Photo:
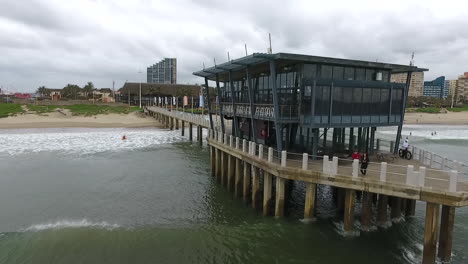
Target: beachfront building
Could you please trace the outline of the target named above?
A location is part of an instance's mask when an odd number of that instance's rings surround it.
[[[177,84],[177,62],[176,58],[165,58],[165,59],[147,68],[147,83],[166,84]]]
[[[445,81],[445,76],[441,76],[431,81],[425,81],[424,83],[423,96],[441,98],[439,99],[446,98],[448,95],[448,90],[449,88]]]
[[[458,80],[457,78],[456,89],[456,103],[459,104],[464,104],[468,102],[468,72],[465,72],[463,75],[459,76]]]
[[[225,122],[231,124],[234,135],[283,150],[295,149],[316,154],[321,151],[326,152],[346,152],[356,147],[363,151],[372,149],[376,127],[391,126],[399,126],[396,142],[400,140],[401,129],[404,118],[404,108],[412,74],[427,70],[413,66],[293,54],[284,53],[270,54],[254,54],[195,72],[194,75],[203,77],[207,86],[209,81],[215,81],[220,104],[216,107],[209,104],[211,123],[214,113],[221,117],[222,130],[227,130]],[[391,83],[391,74],[407,74],[406,83]]]
[[[411,97],[418,97],[423,96],[424,76],[424,72],[412,72],[410,80],[410,84],[408,92],[408,96]],[[391,76],[390,82],[397,83],[406,83],[408,75],[405,73],[392,73]]]

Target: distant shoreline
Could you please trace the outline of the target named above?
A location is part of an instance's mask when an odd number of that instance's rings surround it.
[[[468,112],[458,112],[436,113],[416,113],[412,112],[410,113],[406,113],[405,116],[404,124],[408,124],[437,125],[468,125]]]
[[[162,127],[162,125],[153,118],[144,116],[140,113],[134,113],[124,114],[101,114],[93,116],[66,116],[59,113],[49,113],[41,115],[35,114],[21,114],[4,118],[0,118],[0,129],[40,128],[67,128],[71,127],[94,128],[129,128],[152,127]]]

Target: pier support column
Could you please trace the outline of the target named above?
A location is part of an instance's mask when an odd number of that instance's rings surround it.
[[[413,216],[415,215],[416,200],[408,199],[406,200],[406,204],[405,213],[406,217]]]
[[[336,188],[337,196],[337,206],[338,214],[341,215],[343,213],[345,200],[345,190],[341,188]]]
[[[315,217],[316,197],[317,185],[312,183],[306,183],[306,189],[305,202],[304,215],[304,219],[314,219]]]
[[[262,204],[261,199],[260,180],[260,170],[257,168],[253,166],[252,167],[252,207],[255,209],[260,209]]]
[[[241,165],[241,160],[237,158],[235,158],[235,196],[237,197],[241,197],[242,195],[242,179],[241,174],[242,170]]]
[[[450,262],[451,258],[452,248],[453,232],[455,216],[455,207],[443,205],[442,207],[441,220],[440,233],[438,251],[438,255],[441,261],[445,263],[446,262]]]
[[[179,121],[176,117],[175,119],[175,129],[178,130],[179,128]]]
[[[436,255],[437,245],[439,226],[439,217],[440,207],[438,204],[430,203],[428,202],[426,206],[425,233],[424,231],[424,242],[423,257],[422,264],[434,264],[436,260]]]
[[[401,218],[401,198],[397,197],[391,197],[391,219]]]
[[[235,159],[232,155],[228,155],[228,161],[227,168],[228,166],[227,179],[227,187],[229,191],[233,190],[234,186],[235,167],[234,164],[235,163],[234,159]]]
[[[185,134],[185,122],[183,121],[181,121],[181,136],[184,136]]]
[[[387,221],[387,211],[388,201],[388,197],[387,195],[379,194],[378,204],[378,208],[377,223],[380,225],[384,225]]]
[[[189,123],[189,140],[192,141],[193,139],[193,127],[192,123]]]
[[[226,156],[227,154],[223,151],[221,151],[221,170],[220,181],[221,185],[225,186],[225,179],[227,175],[226,174],[227,170],[226,165],[227,165],[225,161],[226,161]]]
[[[276,179],[276,194],[275,211],[275,215],[276,217],[280,217],[284,216],[285,193],[285,186],[286,180],[282,178],[278,177]]]
[[[264,172],[264,189],[263,196],[264,194],[263,201],[263,215],[267,216],[270,214],[270,210],[272,202],[272,177],[273,177],[270,173]]]
[[[199,145],[202,145],[203,144],[202,137],[203,131],[202,133],[202,128],[203,127],[199,126],[197,128],[197,137]]]
[[[366,228],[370,228],[371,224],[372,212],[372,202],[373,194],[365,191],[363,193],[361,204],[362,202],[361,222],[362,226]]]
[[[216,179],[218,179],[220,170],[220,149],[219,151],[216,147],[215,150],[215,175],[214,175]]]
[[[174,128],[174,119],[172,116],[170,119],[170,130],[173,130]]]
[[[244,162],[244,168],[243,187],[243,198],[245,202],[250,202],[251,198],[251,178],[252,166],[246,162]]]
[[[344,231],[348,232],[353,230],[354,212],[356,196],[355,190],[347,189],[345,191],[345,199],[344,220]]]
[[[215,177],[216,173],[216,151],[215,147],[211,146],[210,148],[211,162],[211,176],[214,177]]]

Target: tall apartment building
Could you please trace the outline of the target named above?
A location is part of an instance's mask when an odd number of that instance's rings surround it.
[[[177,63],[176,58],[165,58],[165,59],[147,68],[147,83],[170,84],[177,84]]]
[[[410,86],[409,89],[408,96],[416,97],[423,96],[424,73],[425,72],[413,72],[411,76]],[[407,75],[407,73],[394,73],[396,74],[391,74],[390,82],[401,83],[406,83]]]
[[[456,102],[465,104],[464,103],[468,102],[468,72],[466,72],[458,78],[456,88]]]
[[[433,97],[440,98],[446,98],[448,95],[448,87],[446,84],[445,80],[445,76],[441,76],[431,81],[425,81],[424,84],[423,92],[423,96]]]

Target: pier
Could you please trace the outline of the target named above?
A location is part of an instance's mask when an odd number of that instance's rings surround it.
[[[364,230],[370,230],[373,224],[384,226],[391,220],[414,216],[416,201],[426,202],[426,208],[423,257],[423,264],[434,263],[439,258],[443,263],[451,260],[453,229],[456,208],[468,205],[468,189],[462,164],[412,146],[413,160],[403,160],[398,157],[406,103],[412,73],[428,71],[417,66],[283,53],[270,54],[256,53],[197,71],[192,74],[204,78],[205,86],[201,94],[208,107],[208,116],[199,116],[177,111],[179,105],[172,103],[174,98],[162,98],[157,106],[146,108],[147,113],[162,121],[170,129],[177,129],[180,123],[197,126],[197,141],[202,144],[202,130],[207,129],[212,175],[221,184],[252,207],[266,215],[281,217],[287,215],[292,186],[299,182],[305,186],[304,209],[304,219],[313,220],[316,216],[318,185],[327,187],[333,194],[333,201],[343,222],[344,234],[353,234],[356,203],[361,205],[360,222]],[[395,140],[386,142],[378,138],[377,130],[382,127],[396,127]],[[361,172],[360,161],[351,159],[351,155],[354,151],[372,156],[369,166]],[[406,83],[391,83],[390,74],[407,73]],[[215,84],[215,88],[209,88],[209,81]]]
[[[412,161],[400,161],[410,163],[406,166],[388,164],[387,162],[371,163],[368,173],[364,176],[359,175],[357,162],[336,157],[316,156],[305,153],[301,154],[281,151],[214,130],[210,130],[210,122],[205,116],[173,111],[158,107],[147,107],[146,112],[164,124],[169,129],[181,129],[181,135],[185,135],[185,128],[189,128],[189,139],[193,140],[192,129],[196,125],[197,136],[196,141],[202,145],[203,129],[208,131],[207,143],[209,144],[212,176],[236,196],[242,199],[256,210],[267,216],[284,217],[288,196],[287,186],[293,181],[300,181],[306,184],[304,219],[313,220],[316,216],[317,198],[316,200],[317,185],[326,185],[331,187],[336,194],[336,204],[343,216],[343,227],[345,232],[353,232],[355,217],[355,205],[360,202],[362,206],[360,221],[364,228],[370,228],[373,224],[382,225],[391,219],[402,217],[410,217],[414,215],[416,201],[426,202],[426,214],[424,238],[423,263],[435,263],[437,256],[443,261],[450,261],[456,208],[468,206],[468,184],[464,179],[462,174],[455,170],[442,170],[427,168],[416,159]],[[216,130],[222,129],[219,122],[215,123]]]

